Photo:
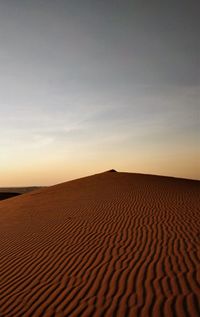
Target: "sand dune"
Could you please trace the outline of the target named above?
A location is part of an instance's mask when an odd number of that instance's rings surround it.
[[[156,176],[137,174],[106,172],[36,191],[0,202],[0,316],[14,316],[83,316],[144,317],[199,316],[200,308],[199,298],[200,294],[200,194],[199,182],[188,180]]]

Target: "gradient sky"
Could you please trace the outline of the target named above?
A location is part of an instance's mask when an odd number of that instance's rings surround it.
[[[0,186],[48,185],[114,168],[120,171],[125,171],[158,174],[200,179],[200,169],[197,164],[200,159],[199,143],[200,139],[200,60],[199,22],[200,0],[170,0],[166,1],[132,0],[78,0],[0,0]]]

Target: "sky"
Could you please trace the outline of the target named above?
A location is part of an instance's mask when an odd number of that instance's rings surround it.
[[[200,8],[200,0],[131,0],[9,0],[0,0],[0,187],[9,186],[49,185],[104,171],[113,168],[120,171],[165,175],[188,178],[200,179],[200,146],[200,42],[199,38],[200,22],[199,16]]]

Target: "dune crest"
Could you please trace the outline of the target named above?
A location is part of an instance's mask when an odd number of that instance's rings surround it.
[[[18,317],[25,316],[78,316],[148,317],[199,316],[200,272],[199,231],[200,225],[199,182],[196,181],[149,175],[122,173],[103,173],[53,186],[0,202],[0,316]]]

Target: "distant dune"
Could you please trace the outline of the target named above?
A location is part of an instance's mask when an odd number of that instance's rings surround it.
[[[14,197],[20,195],[20,193],[12,192],[0,192],[0,200],[2,200]]]
[[[10,193],[14,192],[17,193],[22,194],[33,191],[34,190],[36,190],[44,187],[39,186],[33,186],[31,187],[0,187],[0,193],[6,192],[10,192]]]
[[[65,316],[102,317],[176,317],[199,316],[200,306],[200,182],[196,181],[158,176],[111,172],[107,172],[42,189],[0,202],[0,317],[32,316],[59,317]]]
[[[30,192],[37,189],[41,188],[43,187],[15,187],[1,188],[0,186],[0,200],[2,200],[14,197],[25,193]]]

